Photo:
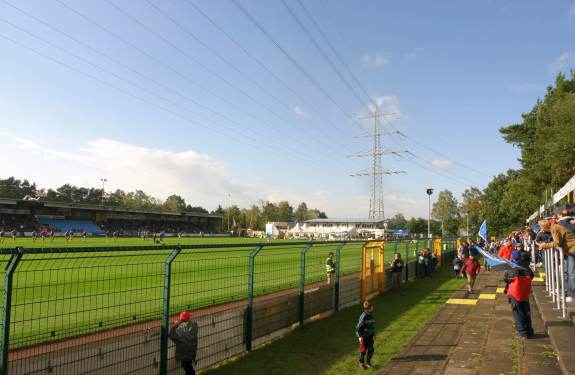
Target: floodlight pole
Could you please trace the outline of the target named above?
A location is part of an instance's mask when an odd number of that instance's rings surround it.
[[[230,231],[230,223],[231,205],[231,195],[232,194],[228,193],[228,207],[227,224],[227,228],[228,234]]]
[[[107,183],[107,179],[105,178],[100,178],[100,179],[102,183],[102,191],[101,202],[102,208],[104,205],[105,187],[105,185],[106,181]]]
[[[432,188],[428,188],[426,191],[426,192],[428,196],[428,225],[427,236],[429,240],[431,237],[430,225],[431,215],[431,195],[433,194],[433,190]]]

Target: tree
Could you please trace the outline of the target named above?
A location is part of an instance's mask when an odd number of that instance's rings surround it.
[[[305,202],[301,202],[298,206],[294,214],[296,222],[301,223],[307,220],[308,220],[308,208]]]
[[[277,206],[277,209],[278,221],[283,222],[288,222],[293,221],[294,215],[293,208],[289,203],[288,201],[280,201]]]
[[[186,210],[186,204],[185,200],[181,196],[173,194],[168,197],[163,204],[163,206],[166,210],[174,212],[182,212]]]
[[[462,219],[459,228],[465,228],[469,235],[477,232],[483,219],[481,218],[482,194],[481,190],[474,187],[465,190],[462,194],[462,198],[463,200],[459,206],[459,212]]]
[[[398,213],[388,220],[388,228],[391,230],[399,229],[403,229],[406,228],[407,222],[403,214],[399,213]]]
[[[453,218],[458,220],[459,216],[458,207],[458,203],[452,193],[448,190],[444,190],[438,193],[438,197],[436,201],[433,205],[432,212],[432,217],[440,221],[442,230],[441,231],[443,237],[447,234],[457,235],[457,230],[453,231],[452,225],[446,226],[446,223],[452,223]]]
[[[520,174],[516,171],[511,169],[505,174],[496,175],[483,191],[481,211],[481,217],[487,220],[491,233],[498,235],[502,235],[511,225],[511,219],[508,212],[505,212],[502,208],[501,201],[507,190],[510,183],[518,179]]]

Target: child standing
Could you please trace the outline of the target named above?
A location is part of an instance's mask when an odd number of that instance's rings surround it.
[[[359,338],[360,348],[359,367],[363,369],[372,368],[371,359],[374,352],[375,330],[375,321],[373,317],[373,305],[368,301],[364,301],[363,306],[364,310],[359,319],[356,328],[356,336]]]
[[[529,267],[530,260],[529,253],[514,252],[512,255],[512,261],[523,268],[514,268],[505,272],[504,276],[504,280],[506,284],[505,291],[508,297],[509,302],[511,306],[517,332],[520,337],[532,337],[534,333],[533,331],[531,317],[529,299],[532,281],[534,275],[532,271]]]

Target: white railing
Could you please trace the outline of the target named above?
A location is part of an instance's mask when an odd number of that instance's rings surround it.
[[[543,250],[545,277],[545,287],[547,294],[551,297],[553,302],[557,306],[553,309],[561,310],[562,317],[566,318],[565,284],[565,259],[561,248],[555,248],[551,249],[547,249]]]

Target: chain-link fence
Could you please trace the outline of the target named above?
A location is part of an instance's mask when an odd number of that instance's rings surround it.
[[[241,244],[98,248],[2,249],[0,255],[3,271],[1,288],[3,307],[0,342],[2,346],[0,374],[156,374],[179,373],[181,369],[174,359],[174,348],[167,336],[169,326],[181,310],[192,311],[199,328],[198,368],[203,368],[243,352],[306,323],[360,302],[359,285],[363,242],[343,241],[324,242],[284,242]],[[385,264],[391,262],[396,251],[407,261],[405,281],[415,276],[413,259],[429,241],[386,243]]]

